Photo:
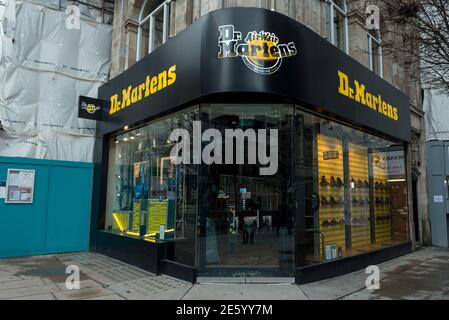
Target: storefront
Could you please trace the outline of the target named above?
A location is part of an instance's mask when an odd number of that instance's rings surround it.
[[[107,102],[99,112],[98,130],[103,138],[101,168],[98,172],[99,192],[94,198],[92,245],[96,250],[158,273],[164,273],[193,281],[213,277],[254,280],[270,278],[287,279],[301,283],[341,274],[403,254],[410,251],[407,178],[405,147],[411,136],[408,97],[300,23],[278,13],[255,8],[230,8],[210,13],[99,89],[99,98]]]

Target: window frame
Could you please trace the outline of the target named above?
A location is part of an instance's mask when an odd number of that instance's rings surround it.
[[[377,74],[382,78],[383,78],[383,65],[382,48],[382,44],[381,35],[378,29],[377,31],[376,29],[377,37],[372,34],[368,31],[367,33],[368,49],[368,61],[369,69]],[[379,67],[378,73],[375,72],[374,67],[374,61],[375,57],[373,53],[373,42],[378,45],[377,46],[377,63]]]
[[[332,44],[336,46],[335,32],[334,27],[334,20],[336,16],[334,13],[336,11],[343,17],[344,39],[344,49],[343,51],[347,54],[349,54],[349,39],[348,24],[347,9],[347,5],[346,0],[342,0],[342,8],[338,5],[332,0],[323,0],[328,7],[329,13],[327,17],[329,23],[328,26],[328,41],[332,43]]]
[[[162,10],[163,14],[163,22],[162,45],[167,41],[169,37],[170,21],[170,4],[173,0],[166,0],[163,2],[155,9],[147,15],[148,16],[143,17],[145,9],[148,3],[148,0],[145,0],[140,11],[139,16],[137,37],[136,54],[136,61],[142,60],[142,45],[144,42],[142,38],[143,34],[142,30],[144,25],[148,23],[149,25],[148,48],[148,52],[145,54],[148,54],[155,50],[153,45],[154,39],[155,22],[155,18]]]

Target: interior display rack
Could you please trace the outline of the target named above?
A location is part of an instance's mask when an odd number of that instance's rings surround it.
[[[351,248],[357,248],[366,246],[371,244],[370,207],[370,190],[368,166],[368,152],[367,148],[359,146],[355,144],[349,143],[348,147],[349,163],[349,172],[350,182],[349,190],[350,198],[350,212],[351,238]]]
[[[388,169],[384,162],[375,159],[381,159],[380,155],[374,153],[373,159],[374,195],[375,229],[375,238],[377,243],[383,243],[391,241],[391,221],[390,196],[388,178]]]
[[[392,230],[388,166],[382,161],[381,153],[376,153],[364,146],[349,142],[344,139],[317,134],[317,153],[318,175],[317,184],[319,208],[319,227],[321,239],[319,252],[322,259],[326,260],[333,259],[352,254],[351,250],[362,251],[376,244],[384,244],[390,242],[392,238]]]
[[[344,178],[343,155],[343,148],[341,140],[323,135],[318,135],[317,139],[318,159],[318,172],[319,208],[319,219],[321,234],[323,238],[324,248],[320,248],[321,256],[326,256],[325,250],[326,246],[333,246],[344,255],[346,250],[345,217],[345,193]]]

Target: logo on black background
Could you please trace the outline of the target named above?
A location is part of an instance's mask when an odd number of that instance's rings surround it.
[[[242,33],[237,31],[233,25],[224,25],[219,27],[220,35],[218,39],[218,43],[220,50],[218,56],[220,58],[228,58],[241,57],[246,66],[251,70],[262,75],[269,75],[278,71],[282,64],[282,59],[294,56],[298,53],[294,42],[283,44],[279,43],[279,38],[274,33],[263,31],[252,31],[248,33],[243,43],[239,43],[242,41]]]
[[[78,115],[79,118],[94,120],[99,121],[101,120],[101,114],[102,114],[101,110],[102,108],[105,104],[102,100],[88,97],[84,96],[79,96]]]
[[[86,110],[89,114],[93,114],[97,111],[101,109],[100,107],[95,105],[95,104],[84,102],[86,101],[81,101],[81,109]]]

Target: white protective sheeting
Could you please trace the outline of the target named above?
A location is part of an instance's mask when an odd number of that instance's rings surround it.
[[[449,141],[449,96],[441,94],[431,90],[426,89],[424,92],[424,97],[423,110],[425,113],[425,117],[426,141],[437,140]]]
[[[61,12],[32,2],[9,0],[6,5],[3,21],[4,33],[1,37],[3,51],[0,57],[0,120],[4,131],[0,136],[0,156],[21,156],[73,161],[92,161],[93,147],[95,139],[95,121],[77,118],[78,95],[97,97],[97,90],[108,78],[110,63],[112,29],[110,25],[102,24],[90,19],[80,19],[80,29],[67,29],[66,24],[67,16],[65,12]]]

